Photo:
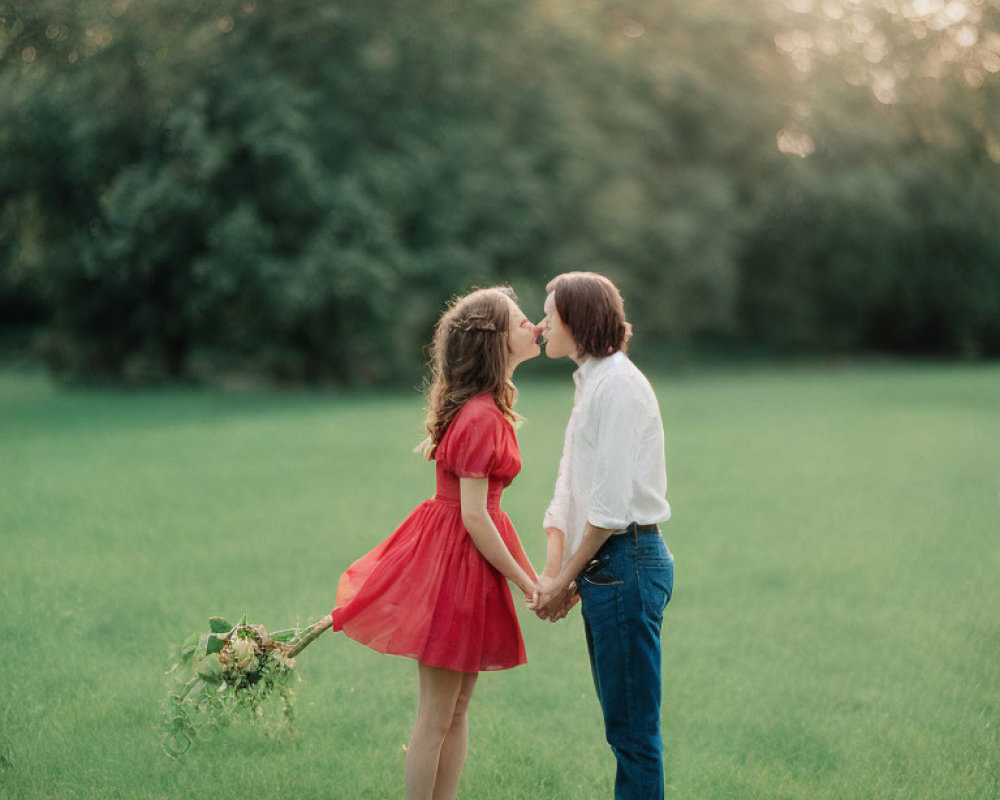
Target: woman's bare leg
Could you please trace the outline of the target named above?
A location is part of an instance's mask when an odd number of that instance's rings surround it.
[[[433,800],[455,800],[465,760],[468,740],[468,706],[479,674],[473,673],[464,673],[459,694],[452,718],[452,723],[442,745],[433,795]]]
[[[416,720],[407,751],[405,763],[405,787],[407,800],[433,800],[435,784],[444,741],[451,729],[459,696],[461,692],[465,673],[418,664],[419,680],[419,700]]]

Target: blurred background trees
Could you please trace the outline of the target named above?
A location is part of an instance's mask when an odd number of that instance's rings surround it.
[[[35,348],[59,375],[120,381],[192,377],[229,369],[294,382],[380,383],[416,375],[430,328],[446,298],[471,286],[507,280],[538,305],[546,279],[567,268],[599,268],[621,283],[641,346],[713,340],[819,352],[881,351],[975,357],[1000,355],[1000,0],[770,0],[724,5],[686,0],[656,3],[564,0],[337,2],[242,0],[12,0],[0,3],[0,329],[31,331]]]

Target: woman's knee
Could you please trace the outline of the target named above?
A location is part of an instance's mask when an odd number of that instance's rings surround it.
[[[454,715],[446,711],[433,713],[423,715],[423,717],[418,719],[416,727],[421,734],[433,740],[442,741],[448,734],[451,730],[454,724]]]
[[[464,724],[477,675],[469,673],[461,677],[457,692],[453,694],[454,689],[447,686],[457,677],[454,672],[449,675],[443,670],[425,670],[423,676],[420,708],[418,712],[417,726],[424,734],[443,739],[456,725]]]
[[[468,674],[463,681],[462,686],[457,699],[452,720],[452,725],[459,724],[467,717],[468,710],[477,678],[476,674]]]
[[[450,705],[442,706],[425,707],[418,713],[416,727],[423,735],[438,740],[443,740],[454,726],[457,715],[457,707]]]

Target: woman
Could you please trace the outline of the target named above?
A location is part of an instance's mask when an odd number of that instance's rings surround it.
[[[445,800],[456,796],[467,745],[467,710],[479,671],[513,668],[527,660],[507,580],[512,581],[528,599],[535,593],[537,577],[506,514],[499,508],[500,494],[521,469],[515,433],[513,372],[518,363],[538,355],[537,329],[522,313],[507,287],[476,290],[455,302],[440,318],[435,332],[428,399],[426,454],[436,462],[437,494],[417,507],[395,532],[340,577],[332,627],[380,652],[406,656],[418,661],[419,697],[417,717],[406,754],[405,779],[407,800]]]

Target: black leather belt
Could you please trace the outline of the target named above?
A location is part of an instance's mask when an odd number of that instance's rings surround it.
[[[659,534],[659,529],[657,524],[643,525],[633,522],[628,525],[626,529],[618,532],[619,533],[640,534]]]

